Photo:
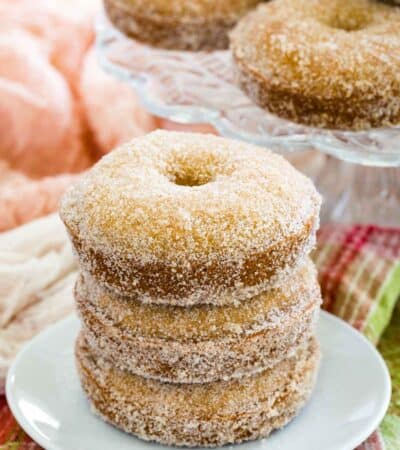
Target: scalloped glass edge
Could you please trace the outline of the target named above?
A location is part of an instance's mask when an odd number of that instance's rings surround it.
[[[299,151],[313,148],[345,161],[371,166],[384,167],[400,167],[400,127],[374,129],[358,132],[335,130],[330,130],[307,127],[279,118],[262,110],[251,102],[245,95],[241,93],[258,114],[262,113],[264,120],[279,123],[279,129],[286,128],[290,132],[274,136],[263,131],[254,132],[241,128],[222,114],[220,110],[202,105],[198,102],[190,105],[177,102],[168,104],[163,99],[156,95],[151,87],[162,81],[146,70],[133,70],[111,60],[110,54],[113,50],[112,46],[119,45],[124,46],[132,44],[150,57],[153,66],[157,66],[157,56],[161,55],[176,58],[180,56],[196,58],[206,54],[156,49],[135,41],[127,37],[109,23],[103,12],[98,18],[96,24],[96,51],[100,65],[106,71],[118,79],[129,83],[134,90],[142,106],[152,114],[177,122],[187,124],[207,123],[215,127],[221,135],[270,148],[281,153]],[[227,52],[212,52],[218,58],[221,54],[226,58]],[[196,80],[202,83],[202,77]],[[230,86],[235,89],[240,89],[235,86]]]

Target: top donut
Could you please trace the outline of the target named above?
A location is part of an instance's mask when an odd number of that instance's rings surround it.
[[[227,304],[234,303],[262,292],[275,280],[295,265],[314,245],[320,205],[320,198],[311,181],[297,171],[283,158],[267,150],[250,145],[210,135],[156,131],[144,137],[135,139],[106,156],[64,195],[61,205],[61,216],[70,234],[82,267],[100,283],[124,295],[133,296],[144,302],[189,305],[199,303]]]
[[[154,46],[170,49],[185,50],[206,50],[225,49],[229,46],[228,32],[244,14],[263,0],[136,0],[104,0],[105,9],[112,22],[124,33],[136,39]]]
[[[242,19],[231,34],[231,47],[238,71],[239,83],[248,95],[261,106],[278,115],[294,121],[314,126],[341,129],[363,129],[400,124],[400,9],[372,0],[277,0],[259,6]]]

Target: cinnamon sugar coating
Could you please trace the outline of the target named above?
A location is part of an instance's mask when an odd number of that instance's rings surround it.
[[[275,429],[282,427],[292,419],[308,399],[315,381],[319,360],[319,349],[314,339],[297,349],[296,353],[272,368],[255,375],[236,380],[199,384],[169,384],[143,378],[115,368],[94,352],[80,334],[76,348],[76,361],[82,385],[94,410],[106,421],[145,440],[156,441],[167,445],[212,447],[266,437]]]
[[[237,71],[239,85],[259,105],[280,116],[298,122],[317,127],[358,130],[400,124],[400,9],[371,0],[280,0],[261,5],[241,20],[231,34],[231,47]]]
[[[263,0],[220,0],[216,1],[210,0],[104,0],[105,9],[110,19],[116,27],[129,36],[154,46],[170,49],[189,50],[193,51],[223,49],[227,48],[229,43],[228,32],[244,14]]]
[[[125,296],[133,297],[143,302],[188,305],[203,303],[226,304],[254,296],[265,290],[282,275],[287,274],[314,245],[320,205],[320,198],[311,181],[298,172],[283,158],[262,148],[210,135],[158,131],[127,143],[102,159],[63,197],[60,214],[69,232],[83,270],[91,274],[97,282]]]
[[[119,295],[107,289],[102,288],[89,274],[81,273],[77,281],[75,289],[75,295],[79,309],[81,306],[88,308],[107,326],[116,326],[127,335],[187,342],[221,339],[227,337],[234,337],[256,333],[267,328],[276,328],[293,319],[299,318],[309,304],[320,301],[320,289],[317,279],[317,272],[311,260],[307,258],[299,267],[292,272],[290,280],[256,296],[247,302],[243,302],[237,305],[216,306],[207,304],[202,304],[186,308],[177,306],[150,304],[145,304],[135,299]]]
[[[148,305],[116,295],[97,286],[89,276],[80,276],[75,291],[78,311],[83,325],[85,338],[103,357],[119,368],[139,375],[164,381],[180,383],[200,383],[243,376],[271,367],[292,354],[298,346],[313,335],[321,301],[320,291],[313,264],[309,260],[293,274],[290,283],[273,289],[237,306],[223,306],[201,305],[187,308],[159,305]]]

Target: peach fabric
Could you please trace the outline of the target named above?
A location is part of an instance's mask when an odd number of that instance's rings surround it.
[[[86,56],[94,41],[93,20],[101,5],[101,0],[0,0],[0,231],[4,231],[56,210],[60,196],[75,179],[76,174],[91,166],[98,156],[97,142],[101,150],[100,154],[106,153],[121,142],[156,128],[159,122],[140,108],[131,89],[127,86],[107,75],[99,68],[92,52]]]
[[[0,0],[0,157],[28,175],[34,177],[81,171],[92,163],[92,152],[86,122],[81,110],[81,104],[78,95],[78,85],[84,56],[94,39],[93,19],[100,0]]]
[[[66,172],[77,172],[89,166],[91,157],[85,142],[85,131],[80,118],[79,107],[72,94],[64,77],[52,66],[48,53],[44,52],[39,42],[27,32],[17,29],[0,33],[0,157],[28,175],[36,177]]]
[[[151,131],[158,127],[157,119],[142,109],[138,103],[137,98],[131,87],[108,74],[99,66],[95,53],[92,49],[86,56],[83,68],[80,86],[80,92],[88,122],[101,154],[105,154],[123,142]]]
[[[68,186],[75,182],[79,175],[74,175],[66,174],[38,179],[30,179],[21,172],[11,169],[4,161],[0,161],[0,232],[5,231],[54,211],[58,209],[59,200],[62,195]]]
[[[60,71],[67,79],[71,86],[75,86],[78,79],[83,58],[86,51],[94,40],[93,20],[95,13],[99,7],[99,0],[0,0],[0,29],[4,31],[17,28],[22,29],[39,39],[43,48],[49,55],[52,65]]]

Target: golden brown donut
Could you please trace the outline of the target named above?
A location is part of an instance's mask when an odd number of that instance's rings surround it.
[[[201,303],[224,304],[235,303],[263,292],[292,270],[314,245],[321,199],[311,181],[297,171],[283,158],[262,148],[210,135],[158,131],[132,141],[107,155],[84,176],[62,198],[60,214],[70,235],[83,271],[90,273],[98,283],[123,295],[148,303],[183,305],[187,306]]]
[[[241,20],[231,35],[231,46],[240,85],[253,101],[277,115],[297,122],[317,127],[358,130],[400,124],[400,9],[372,0],[280,0],[261,5]]]
[[[136,39],[152,45],[169,49],[192,50],[210,50],[227,48],[229,43],[228,32],[244,14],[263,0],[134,0],[104,0],[105,9],[111,21],[124,33]]]
[[[230,443],[236,443],[266,437],[275,429],[283,427],[298,413],[308,399],[314,385],[320,357],[317,342],[312,339],[298,348],[295,354],[276,365],[272,368],[252,376],[233,380],[201,384],[170,384],[147,379],[118,370],[93,351],[80,334],[76,348],[76,361],[82,385],[94,410],[106,421],[145,440],[156,441],[167,445],[215,447]]]
[[[85,337],[93,348],[117,367],[145,377],[157,379],[161,381],[185,383],[200,383],[243,376],[271,367],[292,354],[296,348],[313,334],[321,300],[320,291],[312,261],[308,261],[294,272],[289,283],[271,290],[237,306],[200,305],[186,308],[162,305],[143,304],[139,301],[119,296],[98,286],[89,275],[81,275],[76,285],[75,296],[80,317],[83,324]]]

